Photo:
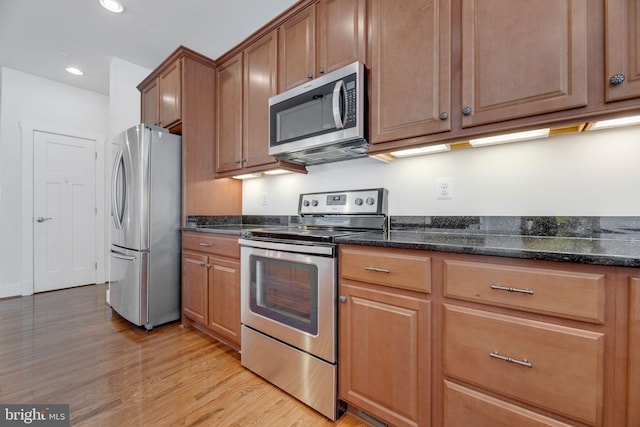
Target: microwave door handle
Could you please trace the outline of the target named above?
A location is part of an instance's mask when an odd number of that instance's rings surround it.
[[[333,91],[332,101],[333,107],[333,115],[336,129],[344,129],[344,124],[340,108],[340,100],[344,99],[345,104],[347,102],[344,89],[343,81],[339,80],[336,84]]]

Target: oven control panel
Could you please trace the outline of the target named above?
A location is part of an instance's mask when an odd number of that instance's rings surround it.
[[[363,214],[370,214],[374,215],[387,214],[387,198],[388,190],[380,188],[376,189],[356,190],[300,194],[298,214],[303,215],[313,215],[336,214],[344,215]]]

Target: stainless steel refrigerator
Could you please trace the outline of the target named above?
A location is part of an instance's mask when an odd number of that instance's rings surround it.
[[[120,134],[114,141],[117,147],[113,169],[112,181],[111,242],[109,299],[112,308],[123,317],[136,325],[151,329],[155,326],[180,318],[180,238],[181,216],[181,138],[157,127],[140,124]]]

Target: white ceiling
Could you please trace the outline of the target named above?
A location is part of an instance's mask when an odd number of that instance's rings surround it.
[[[121,0],[126,10],[124,14],[113,14],[102,8],[97,0],[0,0],[0,65],[105,94],[109,94],[109,61],[116,57],[152,70],[181,44],[214,59],[218,57],[293,4],[295,0]],[[71,65],[84,69],[84,76],[72,76],[64,70]]]

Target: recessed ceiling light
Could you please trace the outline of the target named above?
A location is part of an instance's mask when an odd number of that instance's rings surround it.
[[[99,0],[101,5],[106,9],[111,12],[117,13],[121,13],[124,12],[124,8],[122,4],[116,0]]]
[[[69,73],[75,75],[80,76],[84,74],[84,72],[78,68],[74,67],[67,67],[66,70]]]

